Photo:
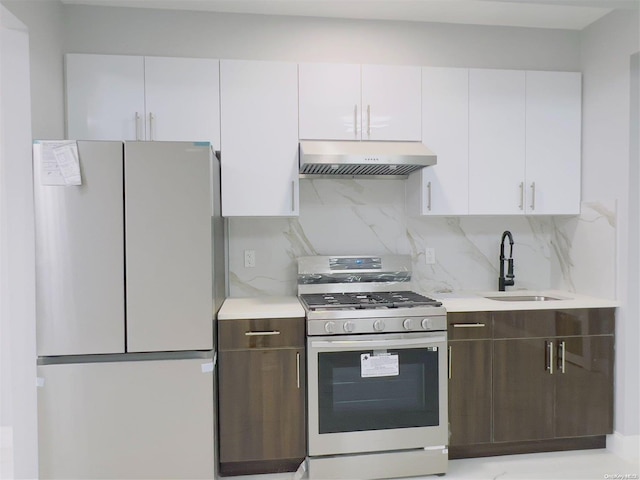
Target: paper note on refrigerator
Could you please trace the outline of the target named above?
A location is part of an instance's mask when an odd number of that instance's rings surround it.
[[[74,185],[81,185],[81,175],[77,145],[75,141],[40,141],[34,147],[34,154],[36,157],[36,164],[40,166],[41,185],[57,185],[61,186]]]

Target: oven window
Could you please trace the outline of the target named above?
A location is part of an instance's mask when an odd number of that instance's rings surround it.
[[[361,354],[377,354],[372,351],[327,352],[318,353],[318,377],[319,433],[331,433],[416,427],[435,426],[439,424],[438,357],[438,348],[419,348],[388,351],[388,355],[398,355],[398,368],[397,375],[385,376],[362,376]]]

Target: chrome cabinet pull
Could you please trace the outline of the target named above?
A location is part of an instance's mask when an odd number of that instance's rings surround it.
[[[519,185],[520,191],[520,200],[519,209],[522,210],[523,210],[524,206],[524,182],[520,182],[520,187]]]
[[[135,131],[136,141],[139,141],[140,139],[140,119],[141,117],[139,112],[135,112]]]
[[[535,186],[535,182],[532,182],[531,185],[531,203],[530,207],[532,211],[533,210],[535,209],[535,191],[536,193]]]
[[[298,352],[296,352],[296,366],[297,384],[297,388],[300,389],[300,353]]]
[[[547,341],[547,346],[549,358],[547,369],[549,371],[549,375],[554,373],[554,369],[553,348],[553,341],[549,341],[548,343]]]
[[[485,327],[485,323],[462,323],[458,324],[453,324],[454,329],[455,328],[478,328]]]
[[[280,335],[281,333],[282,332],[275,330],[271,330],[273,331],[249,331],[245,332],[245,336],[267,336]]]
[[[149,140],[153,141],[153,129],[154,131],[153,125],[154,117],[153,113],[150,112],[149,115]]]
[[[367,105],[367,133],[369,139],[371,135],[371,109],[370,105]]]
[[[565,361],[566,347],[566,342],[561,340],[560,345],[559,359],[560,365],[560,372],[564,374],[566,371],[565,367],[566,367]]]
[[[291,185],[291,211],[294,212],[295,212],[295,180],[292,180]]]
[[[357,140],[358,134],[358,119],[357,115],[358,109],[358,104],[354,105],[354,136]]]
[[[448,378],[451,379],[452,377],[452,348],[450,345],[448,348]]]
[[[432,183],[430,180],[427,184],[427,200],[428,198],[427,206],[427,210],[430,211],[431,211],[432,207]]]

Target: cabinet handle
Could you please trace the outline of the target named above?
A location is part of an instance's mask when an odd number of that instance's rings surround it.
[[[149,115],[149,140],[153,141],[153,129],[154,131],[153,125],[154,117],[153,113],[150,112]]]
[[[452,348],[450,345],[448,348],[448,378],[451,379],[452,375]]]
[[[535,208],[535,191],[536,193],[535,186],[535,182],[532,182],[531,187],[531,206],[530,204],[531,210],[534,210]]]
[[[370,105],[367,105],[367,133],[369,139],[371,135],[371,109]]]
[[[485,323],[461,323],[457,324],[453,324],[454,329],[455,328],[480,328],[485,327]]]
[[[520,198],[519,209],[522,210],[523,210],[524,206],[524,182],[520,182],[519,189],[520,187]]]
[[[559,358],[558,359],[560,366],[559,365],[560,372],[564,374],[565,372],[565,365],[566,343],[565,341],[561,341],[559,347],[560,345],[560,350],[558,354]]]
[[[553,374],[554,370],[553,347],[553,341],[548,341],[550,342],[546,342],[546,344],[548,352],[548,362],[546,368],[546,370],[548,370],[550,374]]]
[[[294,212],[295,212],[295,180],[292,180],[291,185],[291,211]]]
[[[139,112],[135,112],[135,131],[136,141],[139,141],[140,139],[140,119],[141,117]]]
[[[272,331],[249,331],[245,332],[245,336],[267,336],[280,335],[281,333],[280,331],[274,330]]]
[[[358,136],[358,122],[357,120],[358,104],[354,105],[354,136],[357,140]]]
[[[300,389],[300,353],[298,352],[296,352],[296,366],[297,384],[297,388]]]
[[[431,211],[432,205],[432,184],[430,180],[427,184],[427,200],[428,198],[427,206],[427,210],[430,211]]]

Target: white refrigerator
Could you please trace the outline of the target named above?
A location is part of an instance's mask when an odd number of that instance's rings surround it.
[[[65,156],[55,157],[55,143],[34,142],[34,181],[36,226],[39,478],[73,479],[215,478],[215,346],[216,314],[225,296],[224,224],[220,212],[220,164],[208,143],[174,142],[119,142],[77,141],[81,185],[51,185],[56,168],[64,169]]]

